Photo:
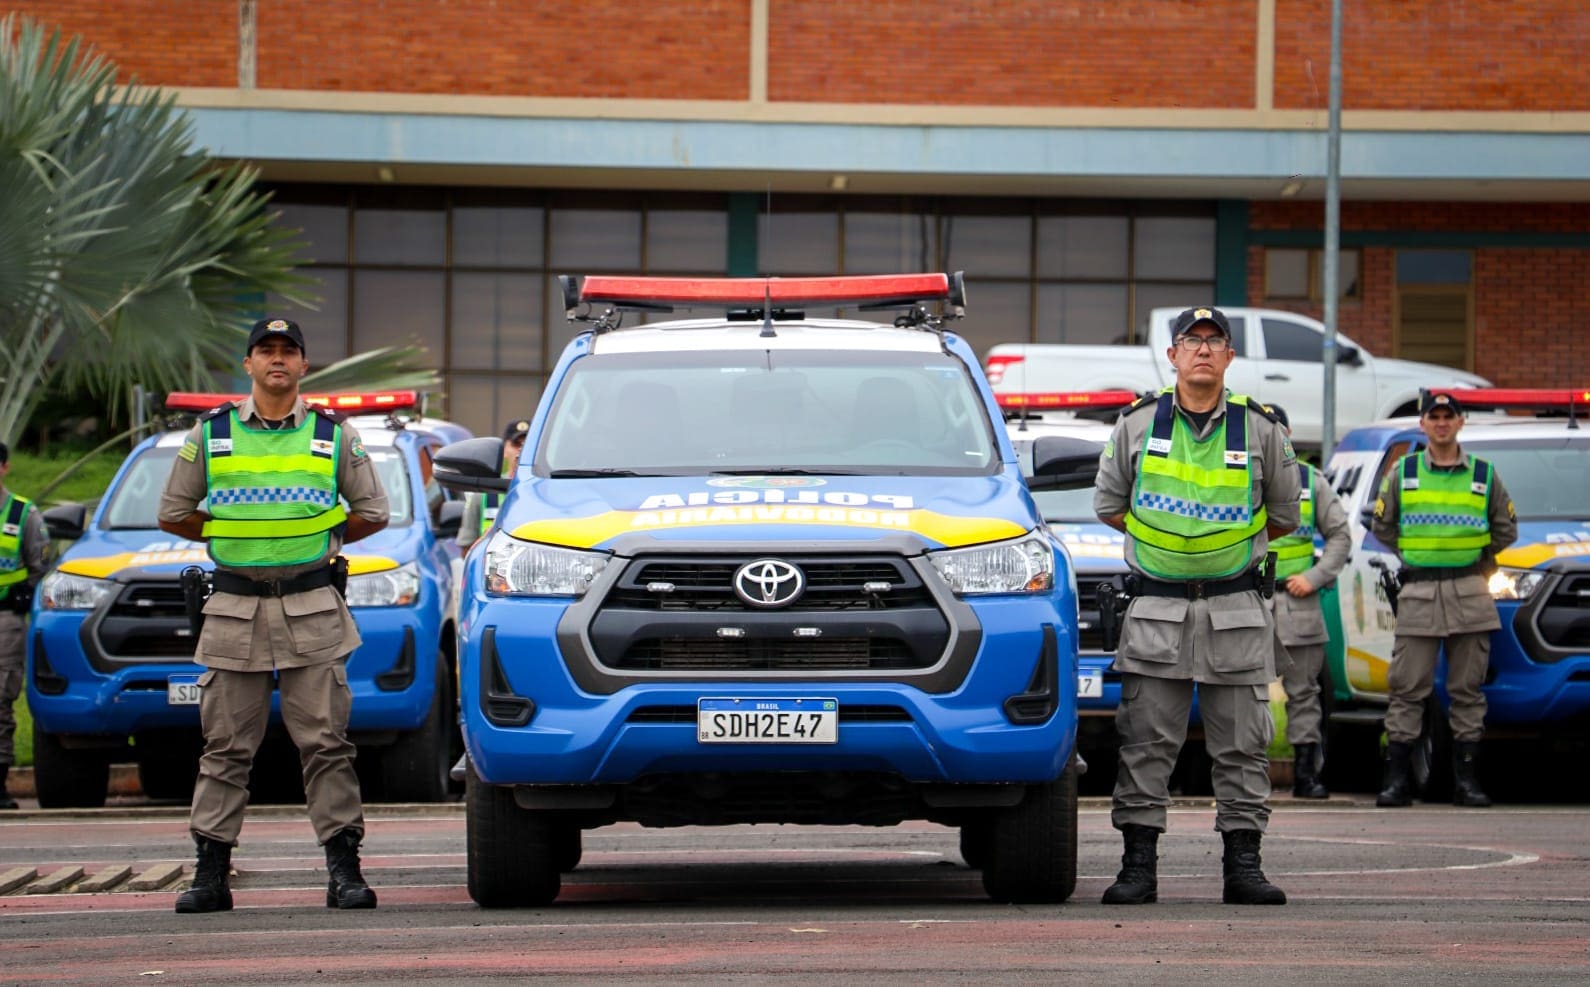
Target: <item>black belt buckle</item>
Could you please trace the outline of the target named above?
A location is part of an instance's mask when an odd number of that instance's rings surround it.
[[[280,597],[284,595],[283,591],[282,580],[274,579],[255,580],[255,593],[261,596]]]
[[[1205,598],[1204,593],[1207,581],[1200,579],[1198,580],[1190,580],[1184,583],[1188,600],[1200,600]]]

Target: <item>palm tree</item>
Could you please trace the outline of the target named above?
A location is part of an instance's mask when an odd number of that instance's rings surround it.
[[[48,384],[82,387],[118,414],[135,382],[153,392],[204,388],[216,369],[233,365],[258,299],[271,291],[300,302],[303,279],[294,274],[291,234],[272,225],[265,194],[255,189],[256,169],[236,164],[218,169],[192,142],[192,125],[167,93],[115,86],[116,67],[103,58],[27,19],[8,16],[0,21],[0,375],[0,439],[12,439],[26,423]]]

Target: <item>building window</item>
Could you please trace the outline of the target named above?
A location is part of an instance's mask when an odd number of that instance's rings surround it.
[[[1265,298],[1274,300],[1322,302],[1324,297],[1323,250],[1299,248],[1267,248],[1265,252]],[[1339,299],[1360,299],[1360,250],[1354,248],[1338,250],[1338,277]]]

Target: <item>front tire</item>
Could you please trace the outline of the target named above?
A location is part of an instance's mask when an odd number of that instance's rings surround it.
[[[445,657],[438,655],[431,703],[425,720],[416,730],[401,734],[396,742],[380,753],[381,789],[386,799],[397,802],[439,802],[448,799],[451,783],[449,775],[454,760],[452,736],[458,731],[453,717],[457,709],[452,697],[452,680]]]
[[[524,810],[515,801],[512,786],[497,786],[481,782],[471,765],[466,776],[466,859],[468,891],[472,899],[485,908],[540,906],[551,903],[560,892],[561,882],[557,824],[547,814]]]
[[[35,720],[33,727],[36,793],[41,808],[98,808],[104,805],[108,794],[109,760],[103,750],[67,748],[58,736],[43,731]]]
[[[1061,903],[1073,894],[1077,877],[1077,777],[1074,757],[1057,780],[1030,786],[1024,800],[1017,806],[997,811],[992,817],[992,837],[983,871],[984,887],[992,901],[1014,903]]]

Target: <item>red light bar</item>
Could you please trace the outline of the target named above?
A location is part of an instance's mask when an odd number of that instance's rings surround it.
[[[301,395],[306,404],[323,406],[341,412],[352,413],[416,408],[419,403],[418,392],[411,390],[393,391],[331,394],[309,394]],[[173,392],[166,398],[165,407],[171,410],[202,412],[229,401],[239,403],[249,395],[200,392]]]
[[[589,276],[580,284],[579,301],[586,302],[737,306],[761,306],[765,301],[777,305],[810,304],[855,304],[897,302],[904,304],[932,300],[951,300],[950,278],[941,272],[901,275],[783,278],[698,278]]]
[[[1464,404],[1477,407],[1550,408],[1590,405],[1590,389],[1466,388],[1431,388],[1432,393],[1448,394]]]
[[[1038,411],[1045,410],[1064,410],[1093,407],[1122,407],[1137,401],[1138,395],[1134,392],[1122,390],[1092,392],[1014,393],[996,393],[996,401],[1002,409]]]
[[[1025,355],[994,355],[987,357],[985,371],[988,382],[992,385],[998,385],[1002,380],[1009,367],[1024,361]]]

